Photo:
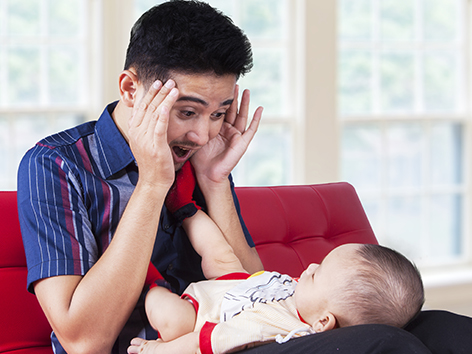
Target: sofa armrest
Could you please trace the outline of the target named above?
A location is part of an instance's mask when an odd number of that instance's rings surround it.
[[[26,285],[27,267],[18,218],[16,196],[16,192],[10,192],[0,191],[0,322],[2,326],[0,333],[0,353],[31,354],[52,354],[50,335],[52,330],[35,296],[27,292]]]

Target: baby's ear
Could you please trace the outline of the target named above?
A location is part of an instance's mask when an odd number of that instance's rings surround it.
[[[336,328],[336,322],[337,324],[336,317],[330,312],[326,312],[322,317],[315,322],[312,326],[315,332],[322,332],[330,330]]]

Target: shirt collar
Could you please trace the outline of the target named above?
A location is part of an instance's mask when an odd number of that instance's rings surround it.
[[[96,124],[95,131],[97,138],[97,148],[104,174],[107,179],[126,167],[131,163],[136,162],[129,146],[116,125],[111,115],[118,102],[118,100],[108,105],[104,110]]]

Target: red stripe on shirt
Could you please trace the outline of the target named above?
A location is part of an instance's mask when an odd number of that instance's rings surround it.
[[[66,228],[69,235],[71,246],[71,250],[73,258],[74,268],[74,274],[78,275],[82,273],[80,247],[76,238],[74,223],[69,197],[70,196],[67,181],[67,177],[62,167],[62,158],[57,157],[55,161],[59,167],[58,172],[60,177],[61,191],[61,197],[63,208],[65,220]]]

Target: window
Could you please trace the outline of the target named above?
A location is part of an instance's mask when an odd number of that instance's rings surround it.
[[[467,256],[465,233],[465,220],[467,183],[465,177],[465,136],[468,117],[466,102],[467,96],[466,37],[466,0],[339,0],[338,107],[342,128],[342,145],[341,162],[342,176],[356,187],[376,233],[382,243],[392,246],[424,266],[457,262]]]
[[[88,103],[86,74],[88,69],[87,62],[88,55],[86,18],[87,4],[81,0],[24,0],[20,1],[0,0],[0,80],[2,84],[0,88],[0,190],[16,189],[16,173],[19,162],[24,153],[41,138],[84,121],[86,114],[85,108]]]
[[[470,260],[470,243],[467,239],[469,194],[467,149],[470,144],[468,92],[468,0],[341,0],[335,1],[257,0],[211,0],[210,4],[220,9],[245,31],[253,44],[254,70],[240,80],[240,87],[252,89],[251,111],[261,104],[265,109],[260,129],[249,149],[235,171],[237,185],[267,185],[329,182],[344,179],[355,186],[380,241],[400,250],[423,266],[439,262],[450,264]],[[108,7],[108,2],[87,0],[0,0],[0,171],[0,189],[15,189],[17,165],[24,152],[42,137],[89,119],[96,119],[106,104],[118,98],[117,80],[129,37],[129,27],[140,14],[162,0],[118,0]],[[335,27],[336,11],[338,15],[337,49]]]
[[[96,119],[105,104],[117,98],[116,79],[122,66],[121,60],[129,38],[127,24],[131,24],[140,14],[152,6],[164,2],[153,0],[134,0],[135,16],[129,16],[130,1],[117,0],[116,8],[106,8],[103,1],[63,0],[0,0],[0,78],[4,84],[0,86],[0,189],[16,189],[16,173],[18,164],[25,151],[41,138],[80,123],[88,119]],[[250,148],[235,172],[239,184],[253,185],[274,184],[287,184],[293,182],[294,148],[299,114],[294,106],[297,85],[289,85],[289,69],[294,63],[294,3],[288,0],[215,0],[210,3],[228,14],[239,26],[243,28],[253,44],[255,66],[252,72],[240,80],[241,88],[250,88],[252,92],[251,111],[260,105],[265,107],[262,125]]]
[[[235,169],[234,173],[239,185],[265,185],[288,184],[292,182],[294,145],[296,127],[297,123],[297,112],[292,106],[296,92],[293,89],[294,85],[289,85],[289,74],[294,58],[293,23],[293,2],[286,0],[210,0],[209,3],[230,17],[243,30],[250,40],[253,48],[254,64],[253,70],[247,75],[239,80],[241,90],[248,87],[251,91],[251,113],[258,106],[264,106],[263,120],[257,133],[246,154]],[[142,0],[136,0],[135,5],[137,16],[157,3],[156,1]]]
[[[288,106],[291,94],[288,90],[288,76],[290,64],[290,11],[289,2],[285,0],[242,0],[220,1],[211,2],[214,6],[218,7],[234,20],[237,25],[242,28],[250,40],[253,48],[254,62],[254,69],[239,81],[241,89],[247,88],[251,89],[251,103],[252,111],[258,106],[264,106],[263,120],[258,132],[247,153],[237,167],[234,174],[239,184],[254,185],[265,185],[288,184],[292,179],[291,172],[293,148],[294,117]]]

